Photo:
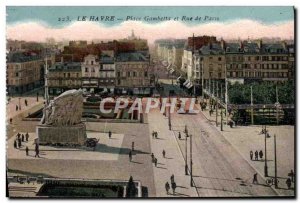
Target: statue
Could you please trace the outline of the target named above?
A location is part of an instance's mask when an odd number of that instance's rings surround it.
[[[85,124],[81,120],[82,115],[83,111],[83,101],[82,90],[70,90],[63,93],[53,100],[49,102],[49,104],[44,107],[43,112],[43,116],[40,123],[37,127],[36,131],[39,139],[39,143],[45,145],[52,144],[71,145],[75,145],[80,146],[84,145],[87,138]]]
[[[56,126],[70,126],[75,125],[81,123],[81,118],[83,110],[83,101],[82,90],[70,90],[65,92],[53,100],[46,106],[44,107],[42,121],[41,119],[41,124]]]

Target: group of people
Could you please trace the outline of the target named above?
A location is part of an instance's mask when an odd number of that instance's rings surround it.
[[[26,142],[24,141],[28,142],[29,136],[28,131],[25,135],[23,134],[18,133],[16,136],[16,139],[14,141],[14,148],[21,148],[22,146],[22,142]]]
[[[171,182],[172,192],[173,190],[173,196],[175,193],[176,187],[177,187],[175,182],[174,175],[173,173],[170,178]],[[165,185],[166,193],[169,194],[170,186],[169,182],[166,182]]]
[[[16,111],[21,110],[21,105],[19,106],[20,105],[16,105]],[[26,98],[24,101],[25,106],[28,106],[28,102]]]
[[[157,131],[153,131],[152,134],[152,138],[153,138],[157,139],[158,137],[158,132]]]
[[[255,155],[255,159],[254,160],[256,161],[260,159],[258,158],[262,159],[263,157],[263,151],[261,150],[258,152],[257,150],[253,153],[252,149],[250,152],[250,159],[253,160],[253,155]]]

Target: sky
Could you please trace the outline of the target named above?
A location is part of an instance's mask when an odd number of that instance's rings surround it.
[[[43,41],[47,38],[74,40],[113,39],[119,39],[124,38],[131,34],[132,29],[138,37],[148,39],[149,43],[160,38],[186,38],[194,33],[196,35],[213,35],[225,39],[245,39],[249,38],[278,37],[285,39],[294,39],[294,7],[289,7],[198,7],[111,7],[79,7],[74,6],[68,7],[43,6],[35,7],[17,6],[8,6],[6,9],[6,36],[11,39],[33,41]],[[90,16],[98,17],[99,21],[89,21]],[[101,20],[101,16],[108,16],[109,20]],[[82,21],[82,16],[87,16],[87,21]],[[159,17],[161,19],[152,19]]]

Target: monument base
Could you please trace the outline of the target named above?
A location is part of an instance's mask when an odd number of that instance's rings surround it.
[[[52,144],[73,145],[84,145],[87,138],[85,125],[84,123],[72,126],[53,126],[45,125],[41,124],[36,127],[36,133],[38,137],[38,141],[40,145]]]

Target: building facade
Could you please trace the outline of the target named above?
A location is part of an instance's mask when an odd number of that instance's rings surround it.
[[[82,87],[82,82],[81,78],[82,74],[81,67],[81,63],[77,62],[60,62],[56,63],[48,69],[48,76],[47,74],[48,82],[49,94],[52,95],[57,95],[62,93],[65,91],[72,89],[78,89]]]
[[[116,56],[115,64],[116,70],[116,92],[120,94],[150,94],[151,87],[150,80],[150,61],[142,54],[138,52],[133,52],[131,53],[121,53]]]
[[[7,88],[8,94],[21,94],[34,89],[34,88],[39,87],[43,84],[44,72],[44,61],[42,57],[38,55],[31,53],[17,52],[7,54]]]

